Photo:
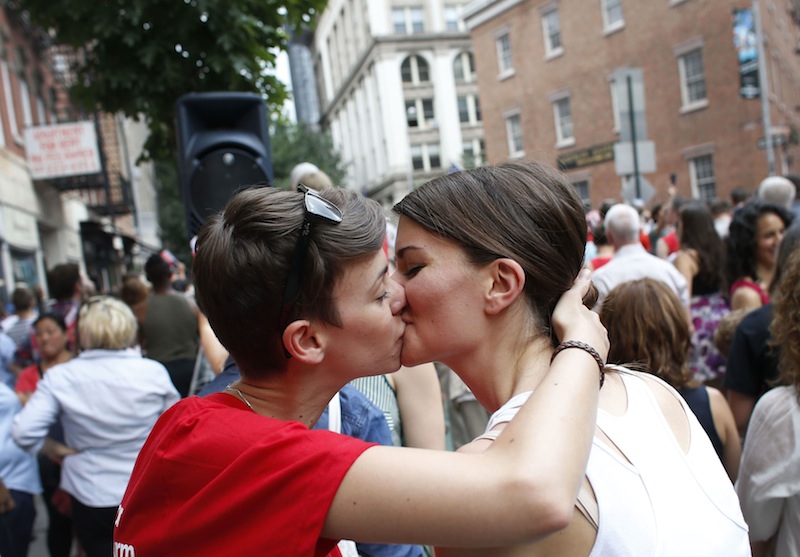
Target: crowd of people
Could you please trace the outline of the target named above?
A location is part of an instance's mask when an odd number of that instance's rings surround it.
[[[447,556],[569,556],[676,555],[797,557],[800,546],[800,288],[800,244],[795,185],[785,177],[766,178],[749,199],[737,188],[729,200],[705,202],[670,195],[651,207],[609,199],[589,214],[564,174],[533,161],[513,161],[437,177],[404,197],[388,216],[377,203],[338,187],[313,164],[297,165],[289,191],[257,186],[235,194],[223,211],[209,219],[196,240],[189,278],[169,252],[153,254],[139,273],[126,276],[115,295],[92,296],[76,264],[59,265],[48,273],[48,302],[40,289],[19,286],[11,296],[12,313],[0,322],[0,556],[26,556],[39,496],[46,507],[49,555],[280,555],[398,557]]]

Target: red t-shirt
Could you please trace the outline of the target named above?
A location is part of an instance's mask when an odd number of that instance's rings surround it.
[[[32,393],[35,391],[40,379],[39,370],[38,366],[35,364],[25,368],[19,375],[14,387],[15,392],[20,393]]]
[[[271,419],[254,413],[240,401],[223,392],[203,397],[190,397],[176,404],[159,419],[140,453],[118,513],[114,532],[115,554],[147,557],[180,555],[225,557],[263,555],[320,557],[339,554],[335,541],[319,537],[332,500],[347,471],[362,452],[373,445],[359,440],[327,431],[310,430],[301,423]]]

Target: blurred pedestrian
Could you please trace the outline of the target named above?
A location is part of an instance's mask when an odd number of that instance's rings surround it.
[[[188,396],[196,363],[199,344],[199,331],[198,327],[199,311],[184,295],[173,290],[170,282],[171,272],[168,263],[158,254],[154,254],[147,261],[145,265],[146,276],[152,287],[143,310],[144,316],[139,315],[139,323],[143,341],[143,347],[147,357],[158,361],[166,367],[175,386],[182,397]]]
[[[779,246],[785,231],[792,223],[794,217],[783,207],[757,200],[748,203],[735,212],[729,230],[727,241],[727,283],[730,289],[730,306],[733,311],[742,308],[756,309],[769,302],[768,290],[776,270],[776,259]]]
[[[121,301],[102,296],[92,298],[80,309],[78,327],[81,351],[76,358],[51,368],[41,379],[33,395],[14,420],[13,437],[25,449],[33,449],[41,445],[51,426],[59,420],[63,426],[65,445],[74,452],[63,459],[61,486],[70,496],[73,523],[77,537],[88,557],[107,557],[113,554],[112,545],[114,519],[138,453],[158,417],[180,398],[164,367],[157,362],[145,358],[133,347],[136,342],[136,321],[130,309]]]

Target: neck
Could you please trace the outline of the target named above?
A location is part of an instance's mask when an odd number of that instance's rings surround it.
[[[64,350],[56,356],[42,361],[41,368],[45,370],[56,365],[63,363],[71,359],[73,355],[68,350]]]
[[[775,268],[760,264],[757,264],[756,271],[757,276],[753,278],[762,285],[765,289],[768,288],[773,279]]]
[[[459,374],[472,391],[478,401],[490,412],[494,412],[515,395],[525,391],[535,390],[548,372],[550,359],[553,349],[549,339],[539,335],[531,340],[527,335],[527,329],[522,320],[515,320],[517,325],[505,327],[488,327],[492,334],[475,350],[450,363],[443,362]]]
[[[253,411],[261,415],[286,421],[298,421],[311,428],[315,425],[331,398],[342,386],[323,385],[317,378],[317,374],[310,370],[305,374],[288,370],[283,372],[276,372],[265,378],[254,379],[242,376],[240,380],[233,383],[226,392],[230,395],[249,404]]]

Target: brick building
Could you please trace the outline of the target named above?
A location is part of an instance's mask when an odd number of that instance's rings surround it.
[[[751,1],[649,0],[477,0],[468,5],[463,16],[471,33],[483,116],[487,158],[490,163],[523,156],[562,165],[587,203],[596,207],[602,199],[635,192],[634,181],[617,173],[613,144],[631,141],[631,130],[654,147],[654,160],[648,160],[648,145],[642,143],[636,153],[642,176],[641,193],[653,186],[653,202],[664,199],[671,180],[681,195],[703,198],[728,198],[730,191],[739,186],[753,190],[768,173],[767,152],[758,140],[764,136],[761,98],[745,98],[740,90],[740,65],[733,32],[734,9],[751,8]],[[761,0],[760,9],[764,37],[770,130],[773,137],[775,173],[800,172],[798,138],[800,99],[800,65],[796,0]],[[631,129],[628,109],[628,75],[632,75],[631,90],[635,112],[641,117]],[[630,148],[621,153],[632,160]]]

